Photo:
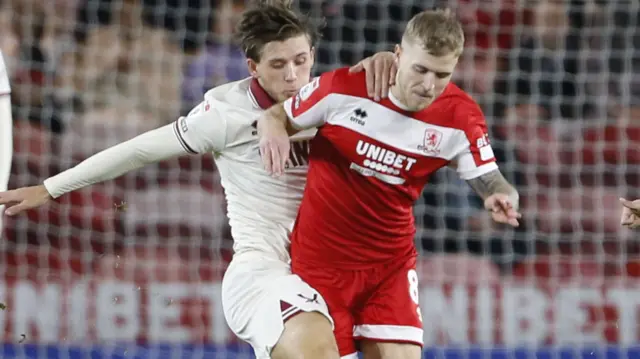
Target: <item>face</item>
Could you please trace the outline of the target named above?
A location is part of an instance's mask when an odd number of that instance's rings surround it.
[[[400,94],[399,98],[411,111],[418,111],[423,109],[430,105],[444,90],[449,83],[454,70],[458,62],[458,56],[451,54],[443,56],[436,56],[429,54],[419,43],[414,44],[406,41],[400,46],[396,46],[396,53],[398,64],[398,69],[396,81]]]
[[[311,72],[314,62],[314,54],[308,38],[305,34],[282,41],[276,41],[268,43],[264,46],[259,64],[250,59],[247,60],[250,72],[252,76],[258,79],[265,90],[277,101],[284,101],[297,93],[300,89],[310,81]]]

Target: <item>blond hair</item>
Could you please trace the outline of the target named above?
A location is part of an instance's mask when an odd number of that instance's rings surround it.
[[[458,56],[463,52],[465,38],[461,23],[456,18],[449,9],[432,10],[424,11],[414,16],[408,23],[404,32],[402,40],[411,43],[420,43],[424,49],[434,56],[444,56],[452,53]]]

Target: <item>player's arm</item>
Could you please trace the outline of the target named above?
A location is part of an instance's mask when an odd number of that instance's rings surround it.
[[[519,195],[516,189],[505,178],[498,167],[489,139],[486,123],[483,115],[479,107],[475,106],[471,108],[460,110],[454,115],[464,117],[457,119],[462,123],[467,123],[465,131],[467,142],[453,162],[461,178],[465,180],[476,193],[483,199],[485,208],[491,212],[493,218],[496,222],[509,224],[515,227],[519,225],[518,220],[521,216],[519,212]]]
[[[67,170],[45,180],[42,185],[22,188],[0,193],[0,205],[7,205],[6,214],[14,215],[25,210],[40,206],[55,198],[72,191],[97,183],[113,179],[133,170],[140,168],[146,165],[188,153],[194,154],[222,149],[226,140],[226,126],[222,117],[214,110],[206,110],[196,108],[189,116],[181,118],[176,122],[140,135],[132,139],[109,148],[90,157],[71,169]],[[207,104],[203,103],[201,107]]]
[[[7,69],[5,65],[2,53],[0,51],[0,191],[6,191],[8,185],[11,169],[13,150],[13,129],[11,103],[11,99],[10,95],[11,91]],[[0,237],[2,237],[2,218],[0,215]],[[0,214],[3,208],[0,205]]]
[[[519,208],[519,195],[517,191],[505,178],[498,168],[487,173],[466,181],[475,192],[484,200],[486,200],[496,194],[501,194],[505,195],[510,207],[517,211]]]
[[[265,121],[258,120],[257,125],[259,135],[262,137],[265,131],[264,126],[272,126],[280,128],[284,128],[289,136],[292,136],[304,129],[296,126],[293,123],[290,119],[285,108],[286,101],[281,103],[276,104],[269,108],[260,118],[268,119],[268,121]],[[269,121],[273,121],[273,124],[268,124]]]
[[[303,130],[320,126],[324,124],[332,109],[339,106],[334,97],[330,96],[332,92],[335,72],[328,72],[314,79],[300,90],[296,95],[281,103],[275,105],[265,112],[257,121],[257,127],[260,140],[260,151],[265,170],[279,177],[284,171],[285,163],[290,150],[289,136]]]

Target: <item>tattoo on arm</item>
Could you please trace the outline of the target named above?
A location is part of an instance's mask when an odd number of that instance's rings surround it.
[[[502,193],[508,195],[513,206],[517,209],[519,196],[515,188],[505,179],[500,170],[496,169],[483,175],[467,181],[471,188],[483,199],[485,199],[491,195],[497,193]]]

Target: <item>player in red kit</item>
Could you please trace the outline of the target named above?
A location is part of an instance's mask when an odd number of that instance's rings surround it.
[[[364,74],[353,75],[342,69],[324,74],[301,89],[296,96],[270,109],[258,121],[261,155],[267,170],[277,175],[282,173],[289,148],[288,136],[300,130],[315,127],[320,129],[311,144],[308,180],[291,239],[292,270],[316,289],[325,299],[335,324],[334,330],[342,358],[355,358],[358,349],[368,358],[400,359],[421,357],[423,330],[419,306],[413,206],[432,173],[445,166],[452,166],[484,200],[495,221],[518,226],[518,193],[500,173],[491,148],[482,111],[474,100],[449,81],[464,45],[464,36],[459,22],[446,11],[425,11],[415,16],[408,24],[401,44],[396,47],[398,74],[387,98],[378,102],[368,99]]]

